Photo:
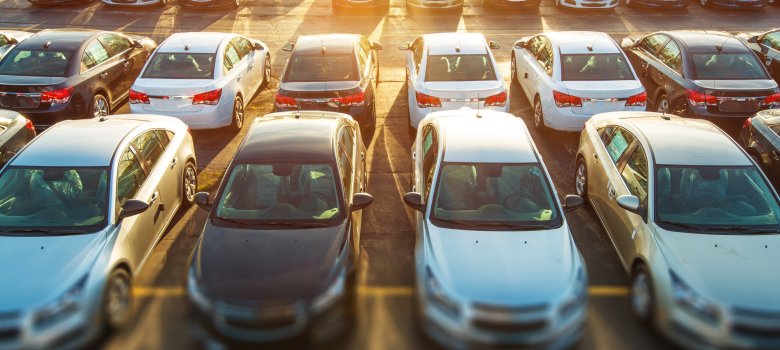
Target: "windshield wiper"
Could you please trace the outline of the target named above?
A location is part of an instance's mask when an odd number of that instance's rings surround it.
[[[721,226],[719,227],[706,227],[705,230],[710,231],[724,232],[733,234],[737,233],[744,234],[776,234],[780,233],[780,230],[771,228],[753,228],[749,227],[729,226]]]
[[[468,229],[473,228],[473,224],[469,223],[459,220],[450,219],[432,218],[437,222],[438,222],[451,225],[461,229]]]
[[[0,232],[5,233],[42,233],[46,235],[74,235],[87,233],[89,231],[79,230],[52,229],[38,228],[26,228],[24,229],[13,229],[0,231]]]
[[[684,230],[686,232],[703,232],[704,230],[705,229],[699,226],[689,224],[681,223],[666,221],[656,221],[656,224],[666,225],[674,227],[680,229]]]
[[[473,225],[480,227],[488,226],[486,227],[496,227],[512,229],[519,230],[538,230],[549,229],[550,227],[549,225],[543,224],[516,223],[504,222],[481,222]]]
[[[214,216],[213,218],[216,219],[230,223],[244,227],[251,227],[252,225],[246,222],[240,220],[222,217],[218,216]]]

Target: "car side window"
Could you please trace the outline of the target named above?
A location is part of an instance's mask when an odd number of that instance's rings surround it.
[[[103,34],[98,39],[103,45],[111,56],[115,56],[124,52],[130,49],[131,45],[130,41],[126,38],[115,34]]]
[[[682,59],[680,50],[677,44],[673,41],[669,41],[658,53],[659,60],[678,73],[682,74]]]
[[[224,73],[226,74],[233,69],[233,68],[240,60],[239,55],[235,48],[232,44],[228,44],[225,49],[224,58],[223,56]]]
[[[146,179],[146,174],[143,169],[139,160],[130,148],[126,148],[123,152],[118,164],[117,175],[117,183],[116,198],[117,202],[120,207],[128,200],[134,198]]]
[[[365,69],[367,64],[370,64],[370,57],[372,53],[371,47],[369,42],[368,41],[365,37],[361,37],[359,43],[359,56],[361,56],[361,61],[363,62],[361,68]]]
[[[5,46],[9,44],[9,42],[8,38],[4,35],[0,34],[0,47],[1,47]]]
[[[424,186],[423,193],[423,198],[427,201],[429,197],[438,156],[438,142],[435,130],[432,126],[426,126],[424,131],[423,146],[423,168],[422,172]]]
[[[249,54],[253,50],[253,46],[250,41],[244,38],[238,37],[231,40],[241,60],[242,59]]]
[[[108,52],[103,45],[96,39],[89,43],[84,52],[84,56],[89,56],[89,59],[82,58],[82,71],[92,68],[108,60],[110,56]]]
[[[621,176],[625,182],[631,194],[639,198],[641,203],[646,203],[648,192],[648,162],[645,151],[641,145],[637,144],[630,156],[626,160],[625,164],[621,171]]]
[[[415,72],[419,74],[420,69],[423,55],[423,42],[422,38],[417,38],[412,45],[412,51],[413,59],[415,67]]]
[[[541,36],[536,36],[529,40],[526,46],[526,50],[533,56],[535,57],[537,52],[538,52],[540,47],[544,44],[543,37]]]
[[[615,128],[611,126],[606,126],[608,127],[603,127],[599,129],[598,130],[601,140],[604,143],[605,147],[608,143],[611,136],[612,132]]]
[[[162,130],[155,130],[155,133],[160,140],[161,144],[165,147],[170,143],[170,139],[172,135],[172,133],[169,137],[169,132]]]
[[[776,32],[769,33],[765,35],[764,36],[761,41],[762,44],[766,46],[780,51],[780,31],[774,31]]]
[[[354,130],[349,127],[343,127],[339,133],[338,144],[339,153],[338,158],[339,165],[338,163],[344,194],[348,202],[351,200],[353,193],[353,186],[352,181],[354,162]]]
[[[165,148],[158,137],[155,131],[148,131],[143,133],[136,138],[131,143],[142,159],[144,167],[147,171],[151,171],[164,152]]]
[[[608,152],[614,164],[617,164],[619,160],[633,142],[634,142],[635,138],[631,133],[620,127],[614,129],[614,130],[610,136],[609,141],[606,145],[607,152]]]
[[[545,42],[538,52],[536,56],[537,61],[540,65],[546,72],[551,77],[553,72],[553,67],[554,55],[551,43],[545,39]]]
[[[658,49],[664,45],[670,40],[667,36],[659,34],[655,34],[647,37],[642,40],[639,45],[641,49],[654,56]]]

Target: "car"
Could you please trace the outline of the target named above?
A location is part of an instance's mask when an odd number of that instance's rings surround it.
[[[130,88],[129,100],[132,113],[159,114],[176,117],[182,120],[193,129],[205,129],[229,126],[238,132],[244,125],[244,109],[261,89],[269,84],[271,73],[271,56],[267,45],[262,42],[239,35],[227,33],[196,33],[174,33],[158,47],[146,64],[142,72]]]
[[[424,117],[431,112],[456,109],[466,107],[507,112],[509,108],[509,96],[502,76],[491,50],[501,48],[497,42],[487,40],[481,33],[438,33],[419,36],[414,41],[401,44],[399,48],[406,51],[406,75],[409,115],[409,133],[413,134]]]
[[[763,170],[776,190],[780,188],[780,109],[772,109],[759,112],[754,116],[746,119],[739,136],[739,141],[753,159]]]
[[[766,177],[743,149],[731,138],[711,122],[655,112],[611,112],[597,115],[590,119],[581,134],[576,160],[575,192],[589,201],[612,243],[623,267],[630,277],[630,303],[632,313],[642,322],[655,327],[679,345],[688,348],[779,348],[780,339],[767,335],[766,330],[780,327],[780,323],[774,316],[780,308],[780,298],[771,291],[780,286],[780,280],[766,277],[774,273],[778,260],[772,250],[780,241],[780,200]]]
[[[176,0],[176,3],[183,8],[195,9],[198,8],[227,8],[238,9],[241,5],[241,0]]]
[[[378,52],[383,46],[379,43],[370,41],[362,35],[352,34],[301,35],[294,44],[288,44],[283,49],[292,53],[280,78],[278,91],[275,96],[274,110],[278,112],[300,110],[317,110],[337,112],[349,114],[360,124],[365,143],[367,144],[376,126],[376,89],[379,82],[379,69]]]
[[[609,9],[617,7],[619,2],[618,0],[554,0],[554,4],[557,8],[562,9],[568,8],[587,9]]]
[[[420,10],[431,9],[440,9],[453,10],[458,11],[463,9],[464,4],[464,0],[404,0],[407,12],[411,12]]]
[[[481,0],[481,1],[483,7],[494,8],[519,9],[517,8],[537,8],[541,5],[541,0]]]
[[[703,7],[711,7],[715,6],[719,7],[741,9],[762,9],[768,5],[770,0],[699,0],[699,4]]]
[[[2,30],[0,33],[0,59],[5,56],[7,52],[20,42],[30,36],[32,33],[21,31],[6,30]]]
[[[357,10],[362,9],[377,9],[383,12],[388,12],[390,5],[390,0],[331,0],[331,4],[334,14],[339,14],[344,11],[348,9],[353,9]]]
[[[640,80],[647,91],[649,103],[657,111],[688,117],[719,118],[745,118],[761,110],[780,106],[780,90],[777,83],[773,81],[763,65],[747,46],[729,33],[708,31],[662,31],[639,37],[626,37],[621,44],[633,66],[637,67]]]
[[[93,0],[26,0],[33,6],[46,6],[67,5],[81,3],[88,3],[86,4],[92,3]]]
[[[415,253],[415,306],[420,326],[427,335],[440,345],[453,349],[478,348],[506,348],[563,349],[571,347],[583,335],[587,304],[587,273],[583,259],[573,240],[564,212],[583,204],[582,198],[570,194],[562,207],[546,167],[522,119],[505,112],[464,108],[458,110],[433,112],[421,121],[412,150],[412,190],[403,196],[404,202],[415,210],[412,225],[416,230]]]
[[[780,29],[775,29],[762,33],[742,33],[735,35],[743,42],[757,55],[760,61],[764,63],[775,82],[780,82]]]
[[[692,0],[625,0],[626,6],[633,7],[660,8],[658,9],[674,9],[687,8]]]
[[[120,329],[132,319],[133,301],[133,277],[141,272],[156,242],[160,239],[179,208],[193,202],[197,187],[196,162],[192,139],[185,124],[174,118],[149,115],[114,115],[109,117],[63,121],[43,132],[19,152],[0,172],[0,274],[4,287],[0,293],[0,312],[3,316],[3,347],[28,349],[77,348],[96,340],[107,331]]]
[[[169,0],[101,0],[101,2],[105,4],[110,6],[123,7],[163,7],[168,6]]]
[[[585,121],[594,114],[611,111],[632,110],[646,110],[647,95],[632,66],[615,41],[605,33],[593,32],[547,32],[533,36],[525,37],[515,42],[511,57],[512,82],[517,81],[533,107],[534,127],[541,132],[548,128],[564,131],[580,131],[584,126]]]
[[[37,135],[32,122],[17,112],[0,109],[0,168],[6,164],[13,156]]]
[[[272,113],[256,119],[239,147],[213,200],[207,192],[196,193],[195,203],[210,211],[188,267],[187,292],[192,308],[193,327],[201,334],[207,334],[212,343],[234,341],[249,343],[272,342],[301,337],[316,343],[329,341],[348,327],[353,311],[355,279],[359,266],[362,210],[372,203],[373,197],[365,192],[367,185],[364,145],[361,141],[360,125],[347,114],[322,111],[297,111]]]
[[[156,46],[155,42],[146,37],[130,36],[116,32],[85,30],[44,30],[31,36],[14,47],[0,62],[0,108],[15,110],[32,120],[38,130],[44,129],[60,121],[68,119],[100,117],[108,115],[127,98],[129,87],[141,70],[150,54]]]

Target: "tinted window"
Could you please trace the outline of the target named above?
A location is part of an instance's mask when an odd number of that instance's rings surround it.
[[[157,52],[150,60],[142,76],[146,78],[179,79],[213,79],[214,58],[214,54],[202,53],[198,54],[182,53],[165,53]]]
[[[415,70],[418,74],[419,72],[422,61],[423,53],[423,41],[420,37],[413,42],[412,47],[411,46],[413,58],[415,66]]]
[[[224,62],[225,72],[229,72],[241,60],[239,55],[235,48],[231,43],[226,46],[224,57]]]
[[[752,53],[694,53],[692,56],[695,72],[695,79],[712,80],[760,79],[769,79],[760,63]]]
[[[651,54],[655,54],[658,50],[661,47],[669,41],[669,38],[663,35],[653,35],[648,37],[647,37],[640,42],[639,47]]]
[[[89,55],[91,57],[93,65],[91,66],[88,65],[87,68],[90,68],[106,61],[110,58],[110,55],[103,45],[97,40],[93,40],[87,47],[85,51],[85,55]]]
[[[286,74],[285,81],[292,82],[314,82],[337,81],[357,81],[356,64],[354,55],[293,55],[290,60]]]
[[[606,146],[607,151],[612,159],[613,163],[616,163],[632,143],[635,139],[633,135],[625,130],[620,128],[616,128],[610,136],[609,141]]]
[[[10,44],[8,40],[4,35],[0,35],[0,47],[2,47]]]
[[[631,194],[639,198],[641,203],[646,203],[648,192],[648,163],[646,155],[642,147],[639,145],[627,159],[626,162],[621,171],[621,175],[625,182]]]
[[[126,149],[122,154],[118,164],[117,175],[117,201],[119,206],[122,206],[128,200],[134,198],[138,191],[142,186],[146,178],[146,175],[143,170],[139,161],[130,149]]]
[[[136,138],[132,143],[132,144],[143,160],[145,168],[150,171],[157,162],[164,151],[164,147],[154,131],[147,131]]]
[[[0,63],[0,74],[9,75],[36,76],[65,76],[69,60],[71,56],[71,52],[55,51],[46,51],[14,50],[5,57]]]
[[[540,49],[537,53],[536,57],[537,61],[550,77],[553,73],[554,59],[554,55],[551,43],[547,41]]]
[[[671,41],[658,52],[657,56],[659,60],[677,72],[682,73],[682,60],[680,50],[678,46],[675,42]]]
[[[496,80],[496,76],[489,55],[428,55],[425,80],[430,82],[439,81],[485,81]]]
[[[770,127],[773,132],[779,136],[780,136],[780,125],[772,125]]]
[[[106,34],[99,37],[99,39],[111,55],[116,55],[121,53],[131,48],[131,44],[129,40],[124,37],[114,34]]]
[[[577,54],[573,55],[561,55],[562,67],[562,80],[567,81],[595,81],[618,80],[633,80],[634,77],[624,56],[620,54]]]
[[[339,138],[339,153],[338,158],[340,175],[342,183],[342,187],[345,195],[348,199],[352,197],[352,182],[354,161],[353,157],[354,153],[354,143],[351,129],[347,128],[342,128]]]
[[[437,164],[438,154],[438,144],[437,137],[435,134],[435,128],[428,126],[424,132],[423,147],[423,171],[422,175],[425,188],[423,190],[423,198],[427,201],[430,193],[436,164]]]
[[[541,46],[544,44],[545,40],[542,36],[538,36],[533,38],[526,44],[526,48],[527,50],[531,55],[532,56],[536,57],[535,56]]]
[[[762,43],[767,46],[775,49],[776,50],[780,50],[780,31],[774,31],[776,32],[769,33],[765,35],[762,39]]]
[[[236,38],[232,41],[238,54],[239,54],[240,58],[242,58],[249,54],[253,49],[253,45],[247,39],[243,38]]]
[[[163,146],[164,147],[168,147],[166,146],[170,143],[170,139],[168,133],[168,132],[161,130],[156,130],[155,132],[160,141]]]

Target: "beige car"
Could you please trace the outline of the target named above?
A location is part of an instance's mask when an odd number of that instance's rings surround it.
[[[652,324],[677,343],[688,348],[780,348],[780,279],[777,274],[780,242],[780,206],[777,193],[770,186],[766,177],[751,159],[729,136],[710,122],[648,112],[616,112],[596,115],[587,122],[581,136],[576,162],[576,193],[588,199],[608,234],[624,267],[631,277],[631,305],[633,313],[641,320]]]

